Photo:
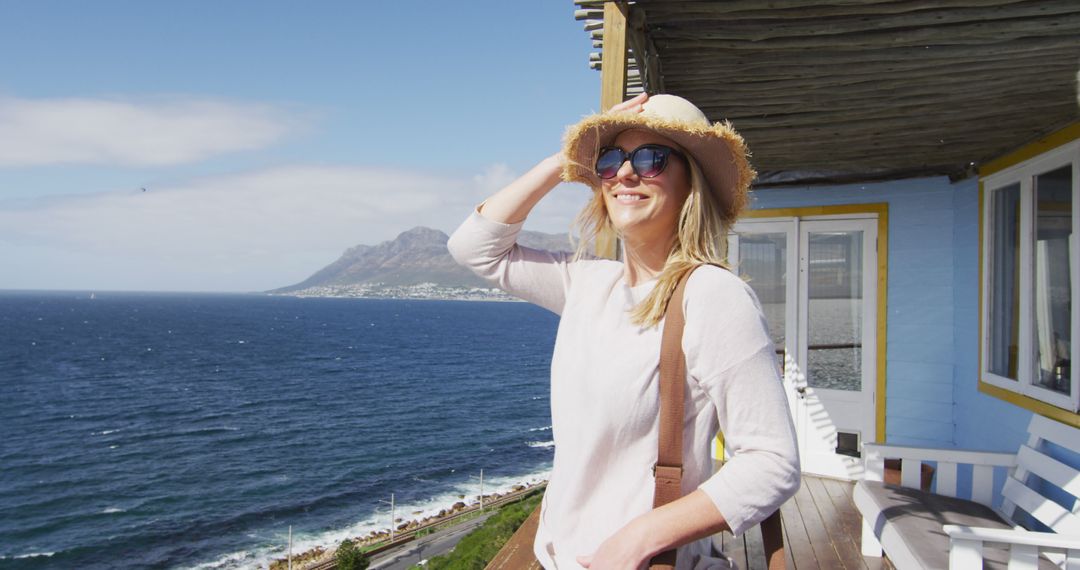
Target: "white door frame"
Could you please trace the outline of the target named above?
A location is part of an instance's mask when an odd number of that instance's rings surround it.
[[[800,438],[799,445],[806,472],[847,479],[859,478],[861,474],[861,461],[853,457],[822,453],[822,445],[807,446],[810,421],[821,420],[824,403],[863,410],[859,413],[858,426],[843,425],[841,430],[858,433],[859,443],[878,440],[878,407],[876,403],[878,384],[878,304],[883,301],[878,294],[878,213],[854,213],[846,214],[765,218],[745,218],[736,224],[735,231],[758,233],[784,233],[787,237],[787,258],[785,292],[785,339],[786,349],[783,381],[793,419]],[[808,264],[809,233],[822,231],[863,231],[862,266],[862,313],[861,364],[862,388],[860,392],[809,387],[803,371],[808,360],[808,325],[809,321]],[[739,255],[739,236],[733,232],[729,241],[729,258],[735,265]],[[817,430],[830,433],[827,426]]]

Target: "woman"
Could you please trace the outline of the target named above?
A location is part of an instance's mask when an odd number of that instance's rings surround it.
[[[745,202],[753,175],[742,139],[727,124],[711,124],[692,103],[672,95],[638,96],[569,129],[563,152],[550,157],[483,203],[452,236],[448,247],[456,260],[506,291],[562,315],[551,366],[552,428],[556,454],[533,550],[544,568],[638,569],[655,554],[679,546],[677,569],[728,568],[728,560],[714,556],[708,537],[724,529],[740,534],[770,514],[799,488],[799,466],[795,438],[772,345],[757,299],[745,282],[726,269],[726,234]],[[685,327],[682,343],[687,367],[683,453],[682,498],[656,509],[652,508],[658,432],[660,326],[668,299],[682,275],[700,265],[689,277],[684,295]],[[614,232],[622,242],[622,261],[591,258],[581,247],[575,256],[516,246],[515,238],[530,210],[562,179],[590,184],[594,196],[580,216],[582,244]],[[714,475],[709,444],[721,428],[731,459]]]

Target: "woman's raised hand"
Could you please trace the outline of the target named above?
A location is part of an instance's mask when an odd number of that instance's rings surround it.
[[[618,113],[623,112],[640,113],[643,109],[643,105],[648,99],[648,94],[644,92],[630,99],[614,105],[605,112],[608,113]]]

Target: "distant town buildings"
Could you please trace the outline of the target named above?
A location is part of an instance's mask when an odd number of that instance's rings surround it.
[[[459,300],[480,301],[520,301],[497,288],[463,287],[450,287],[432,283],[424,283],[409,285],[389,285],[382,283],[363,283],[358,284],[335,286],[316,286],[283,294],[288,296],[303,297],[364,298],[385,299]]]

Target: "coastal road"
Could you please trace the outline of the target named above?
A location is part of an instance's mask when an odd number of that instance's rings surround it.
[[[368,570],[406,570],[424,560],[448,552],[467,534],[487,520],[497,510],[493,510],[474,519],[455,525],[448,529],[436,532],[409,542],[397,548],[383,552],[373,558]]]

